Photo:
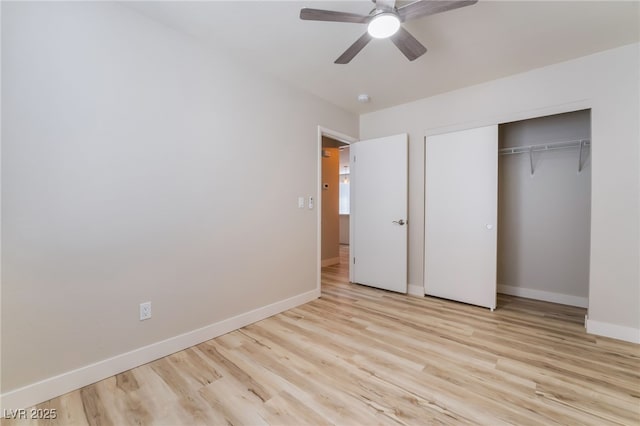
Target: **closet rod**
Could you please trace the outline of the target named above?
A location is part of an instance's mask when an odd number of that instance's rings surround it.
[[[579,148],[578,163],[578,173],[582,172],[582,155],[583,149],[591,144],[589,139],[582,139],[578,140],[541,144],[506,148],[499,149],[499,155],[506,155],[528,153],[530,161],[531,176],[534,176],[534,169],[533,152],[548,151],[552,150],[572,148],[577,147]]]
[[[505,148],[499,149],[499,155],[521,154],[524,153],[563,149],[576,147],[578,148],[587,147],[591,144],[589,139],[581,139],[578,140],[559,142],[522,146]]]

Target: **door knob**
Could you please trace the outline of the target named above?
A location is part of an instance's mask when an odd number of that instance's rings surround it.
[[[403,219],[401,219],[397,221],[392,221],[392,223],[394,223],[398,224],[402,226],[406,223]]]

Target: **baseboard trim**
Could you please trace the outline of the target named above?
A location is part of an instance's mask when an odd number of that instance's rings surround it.
[[[504,285],[497,285],[497,292],[504,294],[545,301],[584,308],[588,308],[588,298],[558,293],[526,288]]]
[[[640,344],[640,329],[626,326],[624,326],[587,319],[586,325],[587,333],[621,340],[633,343]]]
[[[323,259],[321,262],[321,266],[323,267],[335,265],[340,263],[340,258],[338,257],[334,257],[336,258]]]
[[[97,362],[8,392],[0,395],[0,410],[27,408],[120,373],[214,338],[308,302],[320,297],[320,289],[315,289],[271,304],[192,331]]]
[[[423,297],[425,296],[424,286],[420,285],[410,284],[408,286],[408,293],[410,296]]]

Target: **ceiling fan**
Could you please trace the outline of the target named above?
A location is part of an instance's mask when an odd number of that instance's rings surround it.
[[[307,20],[368,24],[368,30],[339,57],[333,63],[340,64],[347,64],[374,38],[389,38],[404,55],[411,61],[423,55],[428,50],[400,24],[404,22],[426,16],[475,4],[478,0],[419,0],[400,7],[395,7],[396,0],[372,0],[375,4],[375,8],[367,15],[317,9],[303,8],[300,12],[300,19]]]

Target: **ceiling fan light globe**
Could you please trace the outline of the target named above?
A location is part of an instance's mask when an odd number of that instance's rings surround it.
[[[381,38],[388,38],[397,32],[400,27],[400,19],[394,13],[382,13],[375,16],[368,25],[368,32],[371,37],[380,39]]]

